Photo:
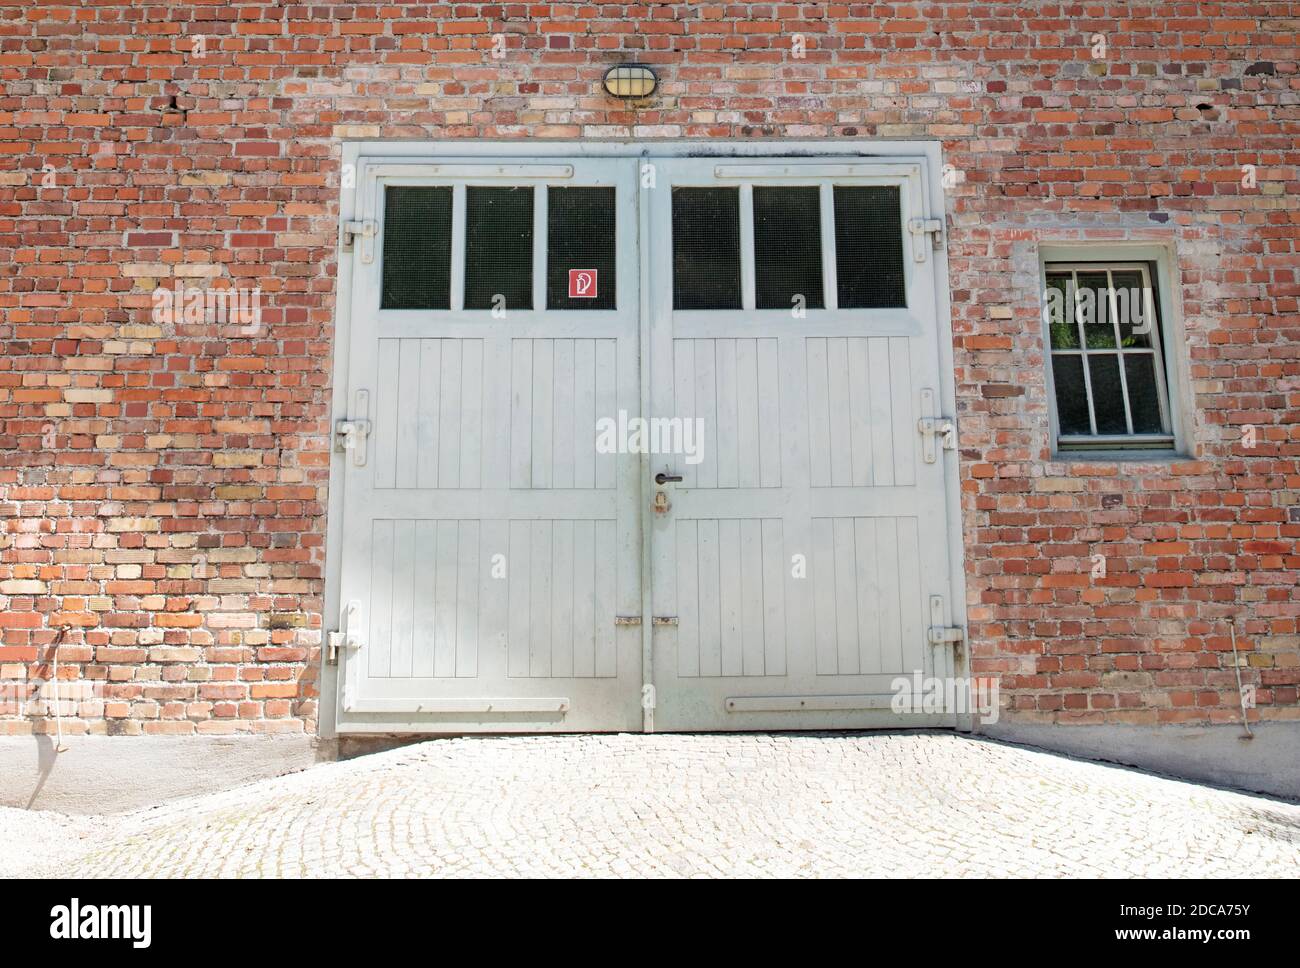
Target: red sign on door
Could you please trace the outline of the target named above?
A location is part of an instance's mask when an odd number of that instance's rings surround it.
[[[597,269],[571,269],[568,276],[569,284],[568,298],[597,298]]]

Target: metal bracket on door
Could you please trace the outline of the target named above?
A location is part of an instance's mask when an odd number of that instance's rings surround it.
[[[363,645],[358,633],[354,628],[354,620],[360,612],[360,601],[353,599],[345,603],[341,610],[339,626],[339,630],[328,634],[328,651],[327,660],[328,664],[337,664],[339,649],[359,649]]]
[[[933,595],[929,597],[931,624],[928,633],[929,644],[933,646],[946,645],[953,645],[954,656],[959,656],[966,637],[965,630],[960,627],[944,625],[944,605],[943,596]]]
[[[926,236],[930,238],[932,248],[936,250],[942,248],[943,240],[944,220],[937,218],[913,218],[908,221],[908,228],[914,239],[914,260],[918,262],[926,262],[927,255]]]
[[[369,394],[367,390],[357,390],[355,394],[355,414],[352,418],[337,421],[335,427],[334,449],[341,453],[352,452],[354,466],[360,467],[365,465],[367,460],[367,439],[372,429],[371,423],[368,419],[368,406]]]
[[[943,450],[956,450],[956,424],[953,419],[935,416],[934,390],[925,388],[920,391],[920,404],[921,416],[918,422],[918,430],[923,436],[923,460],[930,465],[937,462],[936,437],[941,438]]]
[[[377,233],[377,226],[374,220],[370,219],[363,220],[348,220],[342,223],[342,248],[347,251],[353,248],[355,237],[360,236],[362,240],[362,245],[360,254],[362,263],[370,263],[373,259],[373,239]]]

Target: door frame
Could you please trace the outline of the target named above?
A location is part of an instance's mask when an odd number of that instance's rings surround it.
[[[328,633],[337,630],[342,578],[344,458],[333,447],[333,422],[347,416],[353,273],[351,249],[343,249],[343,225],[359,217],[356,186],[362,159],[381,158],[429,164],[494,156],[536,160],[568,157],[622,159],[638,164],[657,158],[746,158],[851,159],[856,162],[885,162],[906,157],[926,159],[924,185],[930,217],[946,222],[942,180],[942,146],[938,140],[779,140],[570,141],[390,140],[350,140],[341,143],[340,173],[352,172],[352,185],[340,177],[336,255],[335,324],[331,335],[332,385],[326,437],[331,454],[326,517],[324,605],[322,613],[318,734],[327,739],[337,738],[342,664],[328,663]],[[957,451],[942,450],[952,623],[967,628],[963,528]],[[956,386],[946,244],[932,252],[941,414],[956,419]],[[639,524],[642,567],[642,606],[643,682],[653,684],[649,501],[642,500]],[[639,358],[642,411],[648,413],[650,377],[644,366],[649,353],[648,292],[641,286]],[[347,735],[426,732],[419,722],[395,723],[389,721],[370,730],[351,724]],[[646,190],[638,176],[638,239],[646,239],[649,212],[642,196]],[[954,676],[969,677],[970,638],[966,639],[954,665]],[[644,279],[648,266],[648,246],[638,244],[638,270]],[[970,732],[976,725],[973,714],[957,715],[957,729]],[[653,455],[642,454],[641,485],[644,489]],[[644,729],[653,730],[653,712],[646,712]]]

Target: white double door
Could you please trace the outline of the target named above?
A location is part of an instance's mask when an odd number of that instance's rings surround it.
[[[942,436],[922,434],[917,421],[942,414],[931,238],[906,226],[928,215],[923,158],[885,161],[566,157],[521,164],[518,159],[363,160],[359,166],[351,270],[346,413],[338,413],[342,496],[338,633],[330,638],[339,658],[338,730],[342,732],[473,732],[798,729],[954,724],[953,714],[890,709],[896,678],[954,674],[952,644],[930,644],[930,629],[949,625],[952,599]],[[836,306],[835,192],[859,185],[897,188],[905,307],[842,310]],[[783,185],[818,189],[824,299],[812,307],[761,308],[762,266],[754,256],[753,192]],[[739,222],[739,306],[675,309],[674,225],[674,191],[701,187],[733,189]],[[450,207],[446,307],[385,310],[383,261],[406,258],[385,235],[387,191],[419,186],[445,188]],[[531,188],[531,299],[486,309],[470,305],[480,188]],[[598,309],[554,297],[568,271],[594,268],[547,234],[562,230],[547,214],[573,186],[611,188],[616,278],[596,277],[615,294]],[[655,440],[675,452],[642,453]]]

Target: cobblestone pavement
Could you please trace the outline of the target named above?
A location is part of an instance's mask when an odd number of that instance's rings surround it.
[[[552,875],[1035,876],[1295,876],[1300,873],[1300,806],[945,733],[826,735],[599,736],[453,739],[433,741],[115,817],[91,819],[76,851],[25,871],[70,876],[269,876]],[[24,832],[8,811],[0,813],[0,843]]]

